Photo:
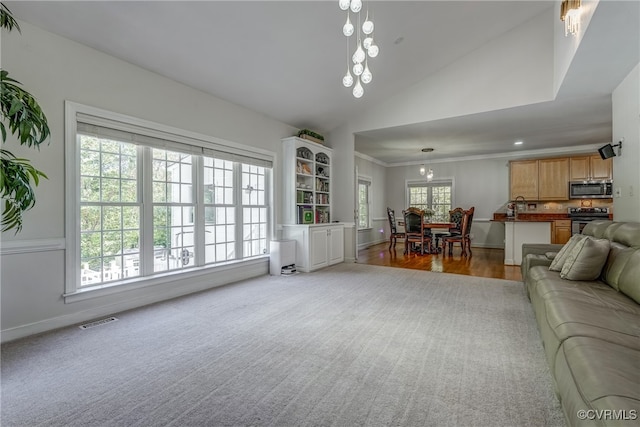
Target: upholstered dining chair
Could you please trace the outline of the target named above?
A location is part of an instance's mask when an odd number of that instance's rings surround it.
[[[443,251],[448,247],[448,254],[452,256],[453,246],[454,243],[460,243],[463,256],[467,256],[467,250],[469,251],[469,255],[472,255],[470,240],[470,232],[475,208],[474,206],[469,209],[463,211],[461,230],[461,234],[453,234],[443,237]]]
[[[443,238],[462,234],[462,222],[464,211],[464,209],[460,207],[453,208],[455,209],[449,211],[449,222],[455,224],[455,227],[450,227],[447,231],[441,230],[437,230],[432,233],[435,239],[435,246],[440,250],[438,243],[440,239],[445,239]],[[444,241],[443,243],[443,250],[444,248]]]
[[[396,247],[397,238],[405,239],[405,233],[398,231],[397,224],[395,216],[395,211],[387,206],[388,221],[389,219],[390,235],[389,250]]]
[[[420,250],[421,254],[425,254],[425,247],[428,251],[431,244],[431,235],[426,234],[424,228],[424,214],[422,210],[414,207],[411,207],[403,211],[403,213],[405,224],[405,245],[404,254],[410,252],[414,249],[416,244],[420,243]]]

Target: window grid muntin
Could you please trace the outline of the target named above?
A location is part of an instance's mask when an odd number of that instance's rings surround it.
[[[129,175],[133,175],[137,177],[136,196],[142,199],[143,194],[141,189],[145,188],[144,201],[136,201],[135,205],[138,210],[136,216],[137,220],[140,225],[136,231],[139,235],[139,258],[138,263],[142,263],[140,272],[140,276],[146,277],[153,274],[153,260],[155,249],[152,249],[153,221],[153,209],[142,209],[143,206],[153,206],[152,199],[153,195],[152,182],[152,158],[151,151],[153,147],[141,145],[139,142],[135,145],[131,145],[132,152],[138,152],[136,157],[130,156],[131,159],[135,158],[137,162],[137,169],[131,167],[123,168],[121,175],[124,180],[128,179]],[[241,206],[238,202],[241,198],[241,193],[238,192],[241,177],[239,167],[240,169],[241,163],[230,162],[233,166],[233,176],[237,185],[227,185],[225,197],[230,194],[234,196],[236,202],[233,206],[229,206],[229,218],[235,216],[235,226],[230,218],[228,221],[228,229],[225,231],[228,236],[236,235],[236,258],[240,260],[247,257],[242,254],[242,242],[237,242],[241,238],[242,230],[239,226],[242,220],[242,213]],[[266,210],[262,211],[259,216],[254,215],[253,221],[260,226],[257,235],[258,237],[267,235],[268,224],[264,220],[269,216],[267,190],[265,187],[264,197],[260,196],[260,200],[264,199]],[[196,240],[196,247],[204,248],[204,243],[205,239],[203,231],[205,228],[203,203],[200,208],[196,205],[197,210],[196,215],[197,220],[196,229],[198,233],[198,237]],[[69,176],[71,182],[75,182],[76,190],[81,184],[80,166],[79,155],[80,147],[76,146],[77,150],[71,158],[76,161],[75,172]],[[194,163],[194,176],[198,176],[201,180],[202,169],[197,170],[195,166],[201,167],[203,157],[198,155],[193,157]],[[199,198],[197,203],[202,203],[200,191],[202,190],[202,180],[194,183],[194,189]],[[116,174],[115,169],[105,170],[100,173],[103,173],[107,179]],[[74,292],[74,289],[79,289],[78,282],[73,281],[67,288],[68,292]],[[195,259],[197,266],[204,266],[204,253]],[[75,261],[75,265],[80,265],[79,246],[77,252],[73,250]],[[126,189],[117,192],[117,197],[122,198],[127,193]],[[262,173],[263,177],[268,178],[271,168],[266,168],[267,173]],[[76,230],[78,238],[73,239],[79,243],[80,230]],[[76,132],[77,140],[80,140],[81,132]],[[90,175],[99,176],[98,172],[91,174],[85,174],[88,178]],[[173,179],[167,178],[167,182],[178,181],[177,179]],[[260,246],[262,248],[267,246],[264,240]],[[80,278],[80,271],[79,269],[76,277]],[[80,219],[80,210],[78,209],[77,214]],[[164,194],[171,194],[169,190]],[[266,251],[253,251],[263,253]],[[120,140],[115,142],[120,145]],[[110,153],[114,150],[106,150]],[[76,225],[80,222],[76,220]],[[130,230],[124,230],[126,233]],[[188,247],[185,243],[184,247]]]
[[[79,168],[80,186],[79,256],[81,269],[79,287],[113,282],[140,275],[140,216],[141,204],[139,200],[137,169],[139,164],[137,150],[133,144],[87,135],[79,135]],[[111,197],[105,197],[105,183],[111,183]],[[97,188],[89,189],[88,183],[97,184]]]
[[[243,255],[246,257],[257,256],[267,253],[267,224],[266,187],[266,168],[247,164],[241,164],[242,206],[242,233]]]
[[[452,208],[452,184],[448,183],[432,183],[420,185],[416,184],[409,185],[409,206],[424,210],[431,209],[435,212],[431,220],[434,221],[441,221],[445,222],[449,221],[449,212]]]
[[[359,179],[358,184],[358,228],[368,228],[371,226],[370,215],[370,195],[371,181]]]
[[[237,258],[236,243],[236,216],[234,174],[234,163],[230,161],[208,157],[203,157],[204,181],[204,191],[205,243],[205,263],[209,264],[233,260]]]

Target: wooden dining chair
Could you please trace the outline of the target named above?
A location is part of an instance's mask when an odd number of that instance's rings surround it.
[[[397,239],[398,238],[404,239],[406,233],[398,231],[396,219],[394,210],[388,207],[387,206],[388,221],[389,219],[390,235],[389,250],[396,247]]]
[[[435,246],[440,250],[438,243],[440,239],[444,239],[445,237],[449,237],[462,234],[462,220],[464,213],[464,209],[460,207],[456,207],[455,209],[449,210],[449,222],[455,224],[455,226],[451,227],[447,230],[442,230],[434,231],[433,233],[435,240]],[[443,246],[442,250],[444,250],[444,240],[443,242]]]
[[[425,233],[424,226],[424,212],[416,207],[411,207],[403,211],[403,213],[405,224],[405,247],[404,252],[405,254],[415,249],[416,244],[420,243],[420,253],[424,254],[426,248],[428,253],[431,242],[431,236]]]
[[[453,243],[460,243],[463,256],[467,256],[467,250],[469,251],[469,255],[472,255],[470,241],[470,231],[475,207],[472,207],[468,210],[463,210],[461,229],[460,234],[453,234],[443,237],[443,251],[448,247],[448,254],[453,255]]]

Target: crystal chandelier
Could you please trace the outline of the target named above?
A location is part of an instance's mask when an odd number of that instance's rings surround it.
[[[575,35],[578,31],[580,22],[581,4],[581,0],[564,0],[561,4],[561,13],[560,19],[564,22],[565,28],[565,36],[571,35]]]
[[[363,84],[366,85],[372,81],[372,74],[368,64],[368,59],[377,57],[379,49],[373,40],[374,22],[370,19],[368,8],[364,22],[360,26],[360,15],[363,5],[362,0],[339,0],[339,7],[347,13],[346,21],[343,27],[343,33],[347,38],[347,66],[346,73],[342,80],[343,85],[348,88],[353,87],[352,93],[355,98],[361,98],[364,94],[364,89]],[[356,33],[355,42],[356,49],[353,54],[349,57],[350,50],[349,43],[349,38]],[[354,19],[357,23],[357,27],[354,27],[351,18],[351,13],[354,13]]]

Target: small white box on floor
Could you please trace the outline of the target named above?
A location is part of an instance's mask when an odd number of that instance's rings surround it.
[[[292,274],[296,272],[295,266],[296,256],[296,240],[278,240],[270,242],[270,274],[273,275]]]

